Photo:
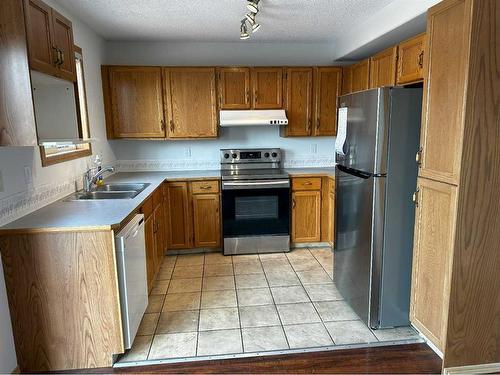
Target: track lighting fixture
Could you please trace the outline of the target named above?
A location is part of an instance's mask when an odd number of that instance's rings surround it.
[[[257,13],[259,11],[258,4],[260,0],[249,0],[247,4],[247,9],[251,11],[253,13]]]
[[[240,32],[240,39],[243,40],[247,39],[251,36],[248,33],[248,31],[246,23],[246,19],[244,19],[241,21]]]
[[[241,20],[240,33],[240,39],[244,40],[245,39],[249,39],[250,35],[248,32],[248,26],[252,27],[251,28],[251,32],[253,33],[260,29],[261,26],[256,20],[257,13],[259,12],[258,3],[259,5],[260,0],[247,0],[247,9],[251,12],[246,14],[244,19]]]

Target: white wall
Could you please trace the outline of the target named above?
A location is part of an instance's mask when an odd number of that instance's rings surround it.
[[[106,60],[107,64],[126,65],[158,65],[225,66],[230,65],[257,66],[332,65],[332,55],[333,45],[328,43],[198,43],[191,42],[181,43],[164,43],[160,42],[140,43],[108,42]],[[293,159],[317,159],[333,158],[334,137],[302,138],[280,138],[277,126],[270,128],[222,128],[218,139],[189,141],[117,141],[110,142],[118,160],[160,160],[167,161],[184,160],[183,165],[190,165],[194,168],[198,165],[206,165],[197,161],[211,161],[215,163],[219,160],[219,149],[235,147],[282,147],[285,151],[285,157],[289,162]]]
[[[72,182],[76,179],[80,180],[89,158],[77,160],[42,168],[38,147],[0,147],[0,172],[2,176],[4,191],[0,193],[0,225],[4,224],[39,207],[68,194],[67,190],[72,188]],[[93,145],[93,151],[102,154],[105,161],[114,161],[115,157],[105,137],[104,110],[103,106],[100,67],[104,60],[105,42],[85,25],[51,2],[44,0],[70,19],[73,23],[75,43],[83,49],[89,119],[92,137],[99,138],[101,141]],[[2,267],[0,271],[0,373],[10,373],[16,366],[13,340]],[[31,170],[26,178],[24,170],[25,166]]]

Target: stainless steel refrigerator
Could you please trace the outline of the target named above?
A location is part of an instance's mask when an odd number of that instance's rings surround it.
[[[341,294],[363,321],[372,329],[408,325],[413,241],[414,211],[412,196],[416,188],[417,168],[415,157],[419,144],[422,96],[422,88],[378,88],[339,97],[339,109],[347,119],[345,130],[345,142],[336,146],[336,203],[334,262],[334,281]]]

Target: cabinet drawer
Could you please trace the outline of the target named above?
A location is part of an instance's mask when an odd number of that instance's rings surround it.
[[[145,219],[149,217],[152,214],[153,210],[153,198],[151,195],[143,204],[140,209],[140,212],[144,214]]]
[[[300,178],[293,178],[292,181],[292,189],[295,190],[320,190],[321,188],[321,177],[311,177],[313,178],[306,177],[302,177]]]
[[[162,188],[160,187],[153,192],[152,199],[153,208],[155,208],[161,203],[163,199],[163,195]]]
[[[219,191],[219,184],[218,180],[211,180],[209,181],[195,181],[191,183],[191,187],[192,191],[193,194],[214,193],[218,193]]]

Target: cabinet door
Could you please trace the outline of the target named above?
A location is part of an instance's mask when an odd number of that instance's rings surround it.
[[[283,96],[282,92],[283,86],[283,79],[282,81],[283,72],[283,68],[252,68],[252,75],[253,99],[253,109],[282,109],[282,100]]]
[[[456,208],[456,187],[451,185],[422,178],[418,178],[418,192],[415,225],[412,282],[410,318],[411,322],[421,331],[442,351],[444,347],[446,333],[453,245]]]
[[[220,203],[219,194],[196,194],[192,196],[193,212],[193,220],[194,242],[194,247],[220,247]]]
[[[314,70],[314,85],[315,89],[314,102],[315,114],[314,119],[314,136],[335,136],[337,132],[337,99],[340,94],[341,85],[342,69],[337,67],[329,68],[321,67]]]
[[[423,69],[424,49],[425,33],[424,33],[399,44],[398,49],[398,63],[396,83],[400,85],[419,81],[423,79]]]
[[[369,63],[369,59],[366,59],[352,66],[352,92],[362,91],[369,88],[369,78],[370,74]]]
[[[200,138],[217,137],[217,107],[215,89],[215,68],[169,68],[165,70],[165,76],[166,82],[169,124],[168,138]]]
[[[285,136],[307,136],[311,135],[312,125],[312,87],[313,73],[312,68],[287,68],[285,79],[285,106],[289,123],[285,128]]]
[[[341,95],[343,95],[348,94],[352,92],[352,77],[353,79],[352,70],[352,66],[342,67],[342,88]]]
[[[292,193],[292,233],[291,235],[293,243],[308,242],[319,242],[321,238],[321,191],[297,191]]]
[[[171,249],[178,249],[189,248],[191,245],[191,233],[189,201],[188,190],[188,186],[187,182],[168,182],[169,204],[170,208],[169,215],[169,234],[168,247]]]
[[[422,150],[420,176],[454,184],[458,183],[461,162],[464,119],[464,110],[466,71],[469,61],[470,32],[463,26],[470,24],[469,2],[461,2],[446,3],[441,7],[434,8],[428,15],[427,27],[428,47],[428,52],[424,58],[424,85],[421,139],[421,146]]]
[[[394,46],[380,52],[370,58],[370,88],[374,88],[388,86],[394,86],[396,78],[396,68],[398,56],[398,47]]]
[[[165,231],[164,227],[165,225],[163,204],[161,203],[155,208],[154,212],[155,234],[155,273],[158,271],[162,263],[165,252]]]
[[[74,47],[72,23],[70,21],[54,10],[52,10],[53,38],[55,46],[59,49],[61,57],[58,67],[60,71],[59,74],[62,78],[69,80],[76,81],[76,72],[74,52]]]
[[[218,72],[219,108],[228,110],[235,109],[250,109],[251,105],[250,94],[251,96],[250,85],[250,68],[231,67],[227,68],[218,68]]]
[[[163,220],[164,218],[163,226],[164,250],[165,254],[168,250],[168,246],[170,229],[170,218],[169,220],[170,214],[169,196],[168,187],[168,183],[164,181],[163,188],[163,205],[162,203],[163,210]]]
[[[323,177],[322,188],[322,207],[321,230],[321,242],[327,242],[333,245],[334,229],[334,180],[330,177]]]
[[[109,78],[113,124],[114,137],[119,138],[165,138],[164,124],[163,103],[161,69],[154,67],[109,67]]]
[[[58,70],[55,64],[57,57],[56,47],[53,42],[52,9],[40,0],[24,0],[24,10],[26,25],[26,29],[28,45],[28,52],[30,68],[51,75],[56,75]]]
[[[156,252],[155,245],[155,233],[154,216],[150,215],[145,221],[145,227],[144,225],[145,235],[146,259],[147,276],[148,290],[151,291],[153,284],[155,273]]]

